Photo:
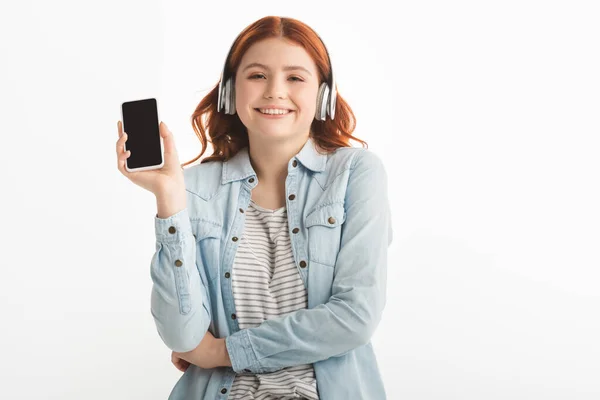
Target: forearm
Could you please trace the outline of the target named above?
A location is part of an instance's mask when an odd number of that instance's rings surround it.
[[[208,331],[195,349],[187,352],[174,352],[175,356],[182,359],[203,369],[209,369],[221,367],[230,367],[231,363],[225,346],[225,339],[216,338]]]
[[[230,361],[235,371],[249,370],[255,373],[269,373],[288,367],[312,363],[345,353],[367,343],[379,321],[380,313],[369,315],[354,312],[352,305],[339,298],[311,309],[301,309],[289,314],[282,318],[264,321],[259,327],[244,329],[225,338]]]

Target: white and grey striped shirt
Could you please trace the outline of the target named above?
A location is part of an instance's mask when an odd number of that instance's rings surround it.
[[[259,326],[263,321],[285,315],[301,308],[307,308],[307,293],[294,261],[292,252],[287,219],[287,211],[285,207],[274,210],[262,208],[251,200],[246,212],[245,229],[237,250],[232,271],[232,282],[236,313],[240,329]],[[319,399],[313,365],[307,364],[287,368],[268,374],[238,373],[231,388],[229,399],[287,399]]]

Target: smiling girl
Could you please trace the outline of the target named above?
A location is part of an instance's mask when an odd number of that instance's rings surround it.
[[[379,157],[364,147],[367,143],[351,135],[356,125],[353,112],[337,91],[330,56],[318,35],[304,23],[291,18],[265,17],[248,26],[235,40],[228,54],[219,84],[200,102],[192,117],[193,127],[203,147],[198,157],[180,166],[172,134],[162,122],[160,128],[165,147],[165,166],[160,170],[129,173],[123,168],[127,155],[122,151],[126,138],[119,121],[118,169],[133,182],[155,194],[158,212],[155,217],[156,250],[151,261],[152,292],[151,309],[160,337],[172,351],[172,362],[184,373],[172,391],[170,399],[386,399],[386,395],[370,340],[381,318],[386,298],[387,249],[392,239],[391,214],[388,199],[386,171]],[[210,141],[215,152],[194,166],[182,168],[203,156]],[[350,139],[363,143],[362,149],[350,146]]]

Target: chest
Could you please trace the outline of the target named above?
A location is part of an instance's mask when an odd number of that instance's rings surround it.
[[[346,217],[344,198],[347,180],[344,174],[340,174],[332,184],[325,186],[320,182],[302,175],[287,177],[286,186],[279,188],[266,186],[254,185],[249,180],[225,187],[220,191],[207,199],[194,195],[188,196],[188,204],[190,211],[191,223],[197,246],[197,260],[201,260],[199,268],[208,286],[222,294],[230,291],[230,279],[233,262],[242,236],[246,230],[246,211],[251,200],[265,209],[276,210],[286,205],[291,252],[301,277],[309,290],[309,294],[315,290],[324,294],[312,298],[317,304],[327,297],[333,275],[333,271],[341,243],[343,225]]]

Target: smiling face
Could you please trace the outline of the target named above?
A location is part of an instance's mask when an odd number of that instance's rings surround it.
[[[243,56],[235,77],[235,90],[236,110],[242,123],[247,127],[249,135],[260,139],[281,140],[308,137],[316,109],[316,101],[319,84],[319,77],[316,65],[304,48],[280,38],[269,38],[253,44]]]

